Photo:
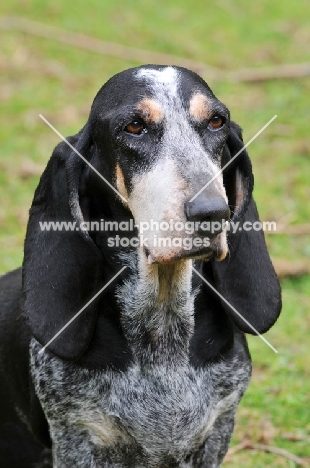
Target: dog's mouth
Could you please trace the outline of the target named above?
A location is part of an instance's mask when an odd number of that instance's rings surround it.
[[[215,256],[214,252],[203,252],[202,248],[201,251],[196,253],[192,253],[192,252],[189,253],[187,252],[183,254],[177,255],[168,259],[166,258],[154,259],[151,254],[150,255],[146,249],[145,253],[147,258],[147,261],[149,265],[154,264],[171,264],[177,262],[181,260],[192,259],[207,261],[210,261]]]
[[[189,249],[180,249],[176,251],[175,249],[170,250],[164,249],[152,249],[148,247],[144,247],[144,253],[147,259],[147,263],[150,265],[155,264],[170,264],[186,259],[194,259],[198,260],[209,261],[213,259],[217,261],[221,261],[225,259],[228,251],[227,247],[226,236],[224,233],[220,233],[211,240],[207,246],[202,245],[202,246]]]

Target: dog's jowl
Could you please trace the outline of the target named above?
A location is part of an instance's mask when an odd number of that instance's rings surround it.
[[[200,77],[185,68],[147,65],[122,72],[110,79],[100,90],[94,100],[88,120],[81,131],[56,147],[34,195],[27,231],[23,267],[2,277],[0,283],[1,317],[0,468],[109,468],[220,467],[232,434],[236,409],[250,379],[251,362],[244,333],[263,334],[275,323],[281,308],[280,289],[261,231],[242,228],[243,223],[254,223],[259,218],[252,196],[253,178],[249,156],[244,149],[240,127],[230,120],[230,113]],[[229,224],[238,222],[241,228],[231,231]]]

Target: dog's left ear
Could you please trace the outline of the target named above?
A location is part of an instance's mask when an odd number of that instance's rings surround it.
[[[223,173],[224,183],[232,214],[231,222],[235,223],[239,222],[238,228],[234,234],[231,228],[228,235],[229,253],[223,262],[213,262],[213,270],[217,288],[219,292],[259,333],[264,333],[274,324],[280,314],[281,306],[281,292],[279,283],[268,253],[262,230],[252,230],[253,223],[259,220],[255,203],[252,197],[253,183],[253,177],[251,163],[247,153],[244,149]],[[240,127],[232,121],[231,129],[223,155],[223,166],[244,147]],[[255,334],[252,328],[235,313],[224,301],[223,306],[233,322],[243,332]]]

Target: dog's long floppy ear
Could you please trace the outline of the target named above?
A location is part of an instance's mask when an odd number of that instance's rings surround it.
[[[264,333],[274,324],[280,314],[281,306],[281,295],[280,286],[268,253],[264,237],[263,231],[244,230],[252,226],[254,222],[259,220],[255,203],[252,197],[253,179],[250,158],[244,149],[227,168],[224,172],[224,182],[231,209],[233,215],[231,221],[240,223],[235,235],[230,231],[228,235],[229,253],[223,262],[213,262],[213,270],[218,291],[259,333]],[[242,139],[240,126],[232,122],[231,131],[223,154],[224,164],[236,155],[244,145]],[[254,330],[244,321],[223,301],[223,306],[233,322],[239,329],[247,333],[255,334]],[[245,227],[244,222],[248,222]]]
[[[64,141],[56,147],[44,172],[34,196],[26,235],[23,274],[22,314],[34,337],[45,346],[94,295],[102,286],[102,278],[103,262],[101,252],[95,245],[87,232],[78,228],[83,217],[79,204],[78,186],[83,163]],[[90,342],[96,318],[96,303],[94,301],[46,348],[61,359],[74,360],[81,356]],[[91,150],[91,141],[87,125],[79,134],[69,140],[84,157],[89,158]],[[50,222],[72,222],[70,230],[53,230]]]

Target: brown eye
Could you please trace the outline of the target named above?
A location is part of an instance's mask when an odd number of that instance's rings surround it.
[[[125,127],[125,131],[132,134],[139,135],[144,132],[146,131],[145,127],[143,123],[139,121],[134,121],[130,123]]]
[[[223,118],[222,117],[218,115],[214,115],[211,119],[209,123],[212,129],[218,129],[223,126],[224,122]]]

